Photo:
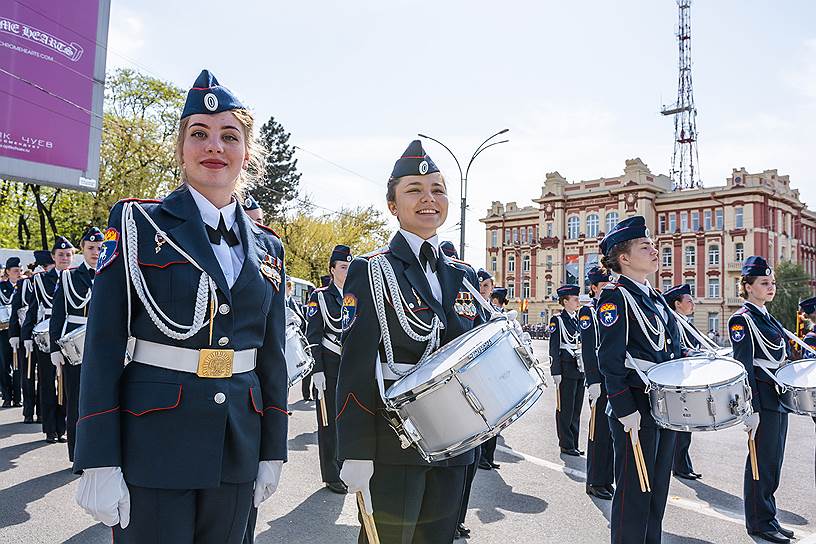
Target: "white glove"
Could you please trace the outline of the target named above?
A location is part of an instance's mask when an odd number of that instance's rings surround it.
[[[373,514],[373,508],[369,484],[370,480],[374,473],[374,464],[372,460],[344,460],[340,473],[341,480],[347,485],[349,493],[362,492],[365,509],[368,514]]]
[[[749,433],[749,438],[754,439],[760,423],[760,416],[758,412],[754,412],[745,420],[744,424],[744,428],[745,432]]]
[[[521,336],[522,343],[523,343],[528,346],[532,347],[532,340],[531,336],[529,332],[524,332]]]
[[[324,372],[315,372],[312,376],[312,382],[313,386],[317,389],[318,399],[322,399],[326,388],[326,378]]]
[[[553,381],[557,389],[559,387],[562,380],[562,376],[560,375],[555,375],[551,377],[553,377]]]
[[[29,357],[33,352],[33,340],[24,340],[24,346],[26,354],[26,357]]]
[[[260,461],[257,475],[255,483],[254,498],[254,507],[259,507],[261,503],[270,497],[277,489],[283,464],[283,460],[269,460],[265,461]]]
[[[641,414],[636,410],[632,414],[619,418],[619,422],[623,425],[625,432],[630,433],[633,446],[637,444],[639,439],[638,432],[640,430]]]
[[[588,394],[591,406],[594,406],[601,394],[601,388],[600,383],[596,383],[588,385]]]
[[[10,337],[9,339],[9,343],[13,351],[18,351],[19,349],[20,342],[20,338],[18,337]]]
[[[107,526],[112,527],[119,524],[123,530],[129,525],[130,517],[130,495],[120,467],[85,468],[79,483],[75,498],[76,502],[97,521],[101,522]]]
[[[53,365],[59,369],[63,365],[65,364],[65,360],[62,352],[58,351],[50,354],[50,358]]]

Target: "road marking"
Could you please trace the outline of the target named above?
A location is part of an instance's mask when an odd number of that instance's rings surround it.
[[[667,504],[689,511],[694,512],[713,518],[744,526],[744,516],[740,513],[713,506],[709,503],[670,495]],[[527,461],[538,466],[578,478],[586,482],[586,472],[568,467],[528,454],[514,450],[505,446],[498,445],[496,449],[510,455]],[[812,535],[810,533],[797,528],[795,532],[797,538],[806,540],[799,540],[797,544],[816,544],[816,534]]]

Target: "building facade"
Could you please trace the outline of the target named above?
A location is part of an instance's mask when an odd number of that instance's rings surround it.
[[[508,288],[513,307],[526,298],[529,310],[523,318],[530,323],[545,322],[553,312],[561,310],[552,297],[560,283],[579,283],[585,293],[585,272],[600,261],[598,244],[608,230],[620,220],[633,215],[643,215],[654,237],[660,256],[660,269],[649,281],[661,291],[672,285],[689,282],[696,297],[695,324],[703,331],[714,329],[722,335],[728,318],[743,302],[737,293],[742,262],[749,255],[764,255],[772,265],[789,260],[801,263],[810,276],[812,288],[816,289],[816,215],[800,200],[798,191],[791,188],[789,177],[771,169],[752,175],[743,168],[734,170],[723,186],[673,191],[671,180],[665,175],[653,174],[641,159],[627,160],[622,176],[571,183],[557,172],[547,174],[539,198],[533,199],[535,205],[520,207],[514,202],[504,203],[495,201],[482,221],[486,229],[486,265],[498,284]]]

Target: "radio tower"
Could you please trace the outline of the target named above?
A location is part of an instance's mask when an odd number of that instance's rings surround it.
[[[677,101],[674,105],[664,106],[661,112],[663,116],[674,116],[675,138],[671,169],[671,177],[675,190],[679,190],[702,187],[698,171],[699,165],[699,159],[697,146],[696,109],[694,105],[691,70],[692,66],[691,49],[691,0],[677,0],[679,11],[679,24],[677,33],[679,54],[679,69]]]

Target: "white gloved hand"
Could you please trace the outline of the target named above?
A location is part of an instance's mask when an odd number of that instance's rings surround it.
[[[53,365],[59,369],[63,365],[65,364],[65,360],[62,352],[58,351],[50,354],[50,358]]]
[[[521,336],[522,343],[530,347],[532,347],[532,340],[531,336],[529,332],[523,332]]]
[[[283,464],[283,460],[269,460],[265,461],[260,461],[257,475],[255,483],[254,498],[254,507],[259,507],[261,503],[270,497],[277,489]]]
[[[637,444],[639,440],[638,433],[640,429],[641,416],[638,410],[624,417],[618,418],[619,422],[623,425],[625,432],[630,433],[633,445]]]
[[[373,508],[370,490],[369,483],[374,473],[374,464],[372,460],[345,460],[340,471],[340,478],[345,483],[348,488],[349,493],[362,492],[366,512],[373,515]]]
[[[554,384],[555,384],[556,388],[559,387],[562,380],[562,376],[560,375],[554,375],[552,376],[553,380]]]
[[[744,424],[744,428],[745,432],[749,433],[749,438],[754,439],[760,423],[760,416],[758,412],[754,412],[745,420]]]
[[[76,502],[97,521],[101,522],[107,526],[112,527],[119,524],[123,530],[129,525],[130,517],[130,495],[120,467],[85,468],[79,483],[75,498]]]
[[[312,385],[317,389],[318,399],[322,399],[326,388],[326,378],[324,372],[315,372],[312,376]]]
[[[13,351],[18,351],[19,349],[20,342],[20,338],[18,337],[10,337],[9,339],[9,343]]]
[[[588,394],[591,406],[594,406],[601,394],[601,387],[600,383],[596,383],[588,385]]]
[[[30,356],[33,352],[33,340],[24,340],[24,342],[23,342],[26,354],[26,357]]]

